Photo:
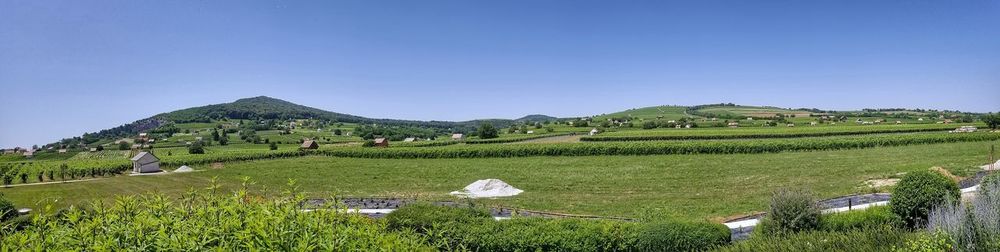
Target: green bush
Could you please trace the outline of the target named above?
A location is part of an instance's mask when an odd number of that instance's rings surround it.
[[[876,206],[861,210],[838,213],[823,215],[820,220],[820,229],[826,231],[846,231],[859,229],[874,228],[884,226],[899,228],[904,226],[901,218],[893,213],[888,206]]]
[[[728,244],[731,238],[730,230],[726,226],[720,225],[693,223],[681,223],[651,223],[643,225],[640,229],[637,244],[638,249],[642,251],[684,251],[703,250],[707,248]]]
[[[959,199],[960,191],[957,184],[948,178],[938,173],[927,171],[919,171],[909,173],[902,178],[895,188],[889,203],[893,212],[900,217],[908,227],[915,228],[924,225],[926,222],[928,214],[932,208],[945,202],[950,199]]]
[[[943,233],[937,232],[929,234],[923,233],[913,238],[906,240],[904,245],[898,246],[894,246],[892,250],[894,252],[942,252],[955,251],[952,246],[953,242],[949,236]]]
[[[612,251],[635,250],[637,223],[613,221],[573,219],[515,218],[510,220],[482,222],[475,225],[464,225],[456,226],[450,238],[452,247],[463,247],[473,251]]]
[[[0,222],[2,222],[12,218],[16,216],[17,214],[14,204],[5,198],[0,193]]]
[[[487,212],[477,209],[437,206],[425,203],[406,206],[385,216],[389,229],[403,231],[412,230],[422,234],[427,242],[441,250],[504,251],[681,251],[702,250],[728,243],[730,238],[729,229],[720,224],[668,222],[661,221],[646,223],[603,220],[595,220],[564,218],[559,219],[518,217],[508,220],[494,221]]]
[[[791,234],[771,235],[755,235],[748,240],[734,243],[724,247],[720,247],[714,250],[722,252],[738,251],[743,252],[794,251],[822,252],[827,251],[888,251],[896,247],[904,245],[909,232],[889,227],[881,227],[877,228],[852,230],[842,232],[820,231],[810,231]]]
[[[388,214],[385,218],[389,228],[395,230],[409,229],[419,232],[424,232],[436,225],[456,223],[472,223],[486,221],[492,221],[492,216],[486,210],[478,208],[465,208],[441,206],[437,206],[429,203],[422,202],[409,205],[398,209]]]
[[[32,217],[28,215],[18,216],[5,222],[0,223],[0,230],[4,230],[19,231],[23,230],[28,227],[32,224]]]
[[[821,210],[812,194],[806,191],[800,190],[779,190],[773,194],[770,205],[765,226],[759,227],[761,233],[792,233],[818,229],[820,224]]]

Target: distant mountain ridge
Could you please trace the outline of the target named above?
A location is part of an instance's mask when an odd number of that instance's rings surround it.
[[[538,114],[533,114],[515,119],[482,119],[466,121],[426,121],[371,118],[348,114],[333,112],[297,104],[283,100],[265,96],[239,99],[233,102],[194,107],[159,114],[127,124],[93,133],[88,133],[74,139],[82,138],[83,142],[90,142],[96,139],[114,139],[133,136],[143,132],[148,132],[166,123],[210,122],[224,118],[233,119],[292,119],[311,118],[338,122],[351,123],[434,128],[446,132],[468,132],[483,123],[490,123],[499,128],[504,128],[514,124],[574,119],[579,117],[561,118]],[[783,111],[793,110],[763,106],[740,106],[729,103],[692,106],[656,106],[633,109],[607,114],[597,115],[593,119],[604,120],[618,116],[629,116],[672,119],[683,117],[694,116],[699,108],[722,107],[750,107]],[[835,112],[815,109],[794,109],[815,112]],[[866,109],[860,112],[882,111],[879,109]],[[961,113],[963,112],[943,110],[948,113]],[[883,109],[898,111],[907,109]],[[915,110],[923,114],[926,110]]]
[[[93,133],[84,134],[84,138],[100,138],[104,139],[134,136],[139,133],[149,131],[169,122],[177,123],[210,122],[224,118],[233,119],[294,119],[309,118],[348,123],[373,124],[396,126],[425,127],[460,131],[468,131],[482,123],[490,123],[498,127],[504,127],[521,122],[539,122],[547,120],[558,120],[558,118],[544,115],[530,115],[513,120],[507,119],[482,119],[456,122],[448,121],[426,121],[371,118],[329,111],[297,104],[280,99],[264,96],[239,99],[230,103],[224,103],[188,108],[160,114],[116,127]]]

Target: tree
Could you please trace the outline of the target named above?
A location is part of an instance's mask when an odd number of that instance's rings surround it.
[[[220,141],[220,135],[218,131],[219,130],[213,130],[211,135],[214,142],[215,141]]]
[[[97,145],[99,146],[95,147],[95,150],[98,151],[103,151],[104,149],[105,148],[101,145]]]
[[[994,129],[1000,128],[1000,114],[995,114],[991,113],[985,116],[984,116],[982,120],[987,124],[989,128]]]
[[[221,138],[219,139],[218,140],[219,144],[224,146],[227,145],[228,145],[228,138]]]
[[[488,123],[482,123],[477,130],[478,136],[482,139],[488,139],[497,138],[499,133],[498,132],[498,131],[492,124]]]
[[[190,146],[189,146],[188,150],[189,154],[204,154],[204,149],[201,142],[200,141],[196,141]]]
[[[340,129],[335,129],[333,133],[338,136],[342,135],[342,130]]]
[[[272,142],[269,145],[269,149],[272,150],[277,150],[278,147],[277,147],[276,143]]]
[[[118,149],[121,150],[127,150],[131,147],[130,146],[127,142],[123,141],[121,141],[120,143],[119,141]]]

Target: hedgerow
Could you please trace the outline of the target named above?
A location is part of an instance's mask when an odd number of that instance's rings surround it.
[[[804,128],[805,130],[799,132],[784,130],[764,130],[760,129],[746,130],[736,130],[716,129],[700,131],[683,131],[679,130],[655,132],[627,132],[631,135],[626,135],[616,136],[612,135],[596,136],[586,136],[581,138],[581,141],[652,141],[675,140],[711,140],[734,139],[752,139],[785,138],[818,137],[875,134],[900,133],[936,132],[954,129],[954,126],[919,126],[921,127],[889,128],[879,128],[857,127],[828,129],[820,128]]]
[[[773,153],[789,151],[807,151],[849,149],[941,143],[1000,140],[1000,134],[986,133],[970,133],[960,134],[939,133],[935,134],[888,135],[877,135],[837,138],[812,138],[777,140],[740,141],[736,140],[718,141],[641,142],[599,143],[567,143],[545,144],[498,145],[472,145],[435,148],[391,148],[379,149],[345,148],[318,150],[317,154],[339,157],[372,158],[484,158],[540,156],[585,156],[608,155],[658,155],[681,154],[728,154]]]
[[[646,223],[603,220],[569,219],[554,219],[527,217],[517,217],[507,220],[496,221],[476,210],[427,205],[406,206],[386,216],[390,227],[419,232],[431,244],[441,250],[502,251],[682,251],[703,250],[728,243],[730,238],[729,230],[724,225],[705,223],[667,222],[660,221]]]

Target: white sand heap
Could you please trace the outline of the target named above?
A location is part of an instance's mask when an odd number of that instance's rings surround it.
[[[997,160],[993,165],[993,169],[996,170],[1000,170],[1000,160]],[[988,170],[991,168],[989,164],[981,166],[981,168],[984,170]]]
[[[467,186],[462,191],[456,191],[449,193],[452,195],[471,198],[483,198],[504,197],[517,195],[523,192],[523,190],[518,189],[498,179],[485,179],[483,180],[479,180]]]
[[[181,172],[179,173],[188,172],[193,172],[194,170],[192,168],[185,165],[186,166],[182,166],[172,172]]]

